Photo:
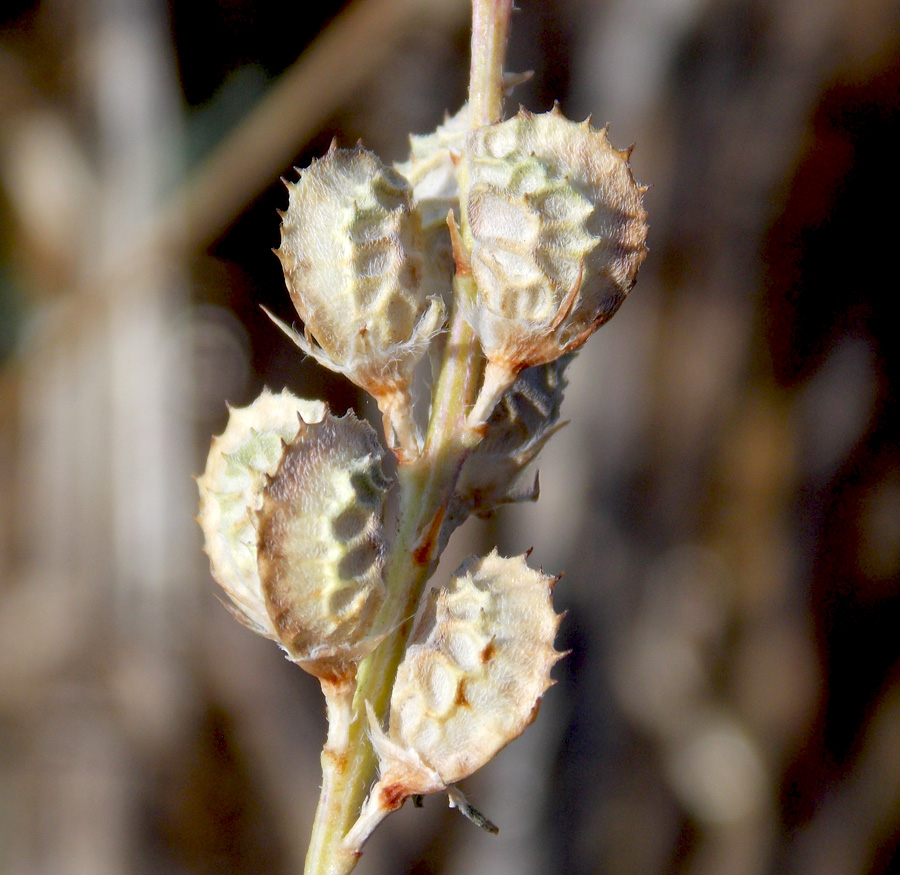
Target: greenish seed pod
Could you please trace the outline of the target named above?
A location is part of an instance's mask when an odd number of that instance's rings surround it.
[[[431,134],[410,136],[410,159],[394,167],[409,181],[422,221],[424,262],[423,287],[428,295],[443,296],[448,304],[452,279],[455,268],[447,219],[448,213],[453,212],[458,222],[460,193],[456,172],[456,162],[463,150],[469,126],[469,112],[467,103],[453,116],[447,119]]]
[[[327,414],[320,423],[302,423],[294,440],[285,447],[278,469],[266,484],[258,517],[258,568],[266,607],[280,642],[291,657],[309,671],[322,678],[337,679],[377,644],[381,637],[372,629],[386,594],[382,573],[387,546],[382,519],[384,499],[389,485],[381,470],[383,451],[373,429],[350,413],[340,419]]]

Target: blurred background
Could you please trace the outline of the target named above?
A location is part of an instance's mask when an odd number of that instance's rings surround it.
[[[558,647],[569,650],[534,726],[464,786],[471,800],[501,827],[497,838],[478,831],[434,796],[389,818],[368,845],[359,873],[826,875],[900,872],[900,480],[897,320],[887,312],[899,280],[886,257],[896,245],[900,116],[900,2],[880,0],[523,0],[513,22],[508,69],[536,74],[510,100],[542,112],[557,98],[568,117],[610,124],[614,145],[636,144],[631,166],[650,191],[651,251],[631,298],[570,365],[564,428],[540,457],[542,499],[456,533],[440,571],[497,542],[507,555],[534,546],[533,561],[565,576],[556,591],[557,608],[567,610]],[[361,0],[301,6],[261,0],[5,0],[0,19],[0,872],[30,875],[300,872],[318,791],[324,713],[316,682],[234,621],[217,601],[195,523],[197,474],[231,404],[248,404],[265,384],[373,414],[354,388],[301,357],[258,308],[293,319],[276,257],[283,176],[337,143],[363,142],[389,162],[406,158],[408,132],[428,132],[466,98],[469,10],[465,0]]]

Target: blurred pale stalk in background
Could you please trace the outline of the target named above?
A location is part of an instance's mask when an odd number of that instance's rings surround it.
[[[193,626],[199,565],[183,510],[189,502],[189,437],[184,414],[192,379],[178,348],[178,322],[185,308],[184,269],[176,254],[147,239],[146,229],[178,176],[180,101],[161,8],[152,0],[86,3],[74,11],[72,61],[78,80],[73,91],[90,121],[95,153],[86,159],[64,121],[41,109],[4,119],[3,174],[20,218],[20,245],[35,261],[28,294],[43,302],[6,389],[16,394],[20,413],[4,405],[19,424],[12,455],[17,460],[12,489],[18,579],[2,613],[4,696],[21,698],[32,731],[26,756],[16,764],[17,800],[2,843],[10,871],[120,872],[137,827],[134,759],[170,742],[184,706],[178,654]],[[136,729],[147,750],[136,749],[127,729]]]

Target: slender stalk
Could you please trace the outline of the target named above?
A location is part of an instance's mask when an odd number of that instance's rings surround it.
[[[384,719],[395,677],[407,644],[417,604],[437,560],[439,536],[445,510],[464,458],[480,437],[466,425],[466,417],[475,397],[482,359],[472,330],[457,307],[452,315],[443,361],[434,391],[431,416],[422,453],[412,457],[401,457],[398,475],[401,489],[399,526],[385,572],[388,595],[383,616],[402,618],[400,624],[360,666],[344,751],[322,750],[323,784],[305,869],[306,875],[347,875],[355,866],[360,851],[342,846],[342,840],[360,813],[366,794],[376,775],[377,761],[367,735],[366,701],[370,703],[379,720]],[[472,60],[470,86],[471,123],[473,127],[498,121],[502,112],[502,74],[512,0],[473,0]],[[456,295],[472,295],[472,278],[459,273],[454,281]],[[463,240],[469,237],[463,204]]]
[[[469,97],[472,127],[495,123],[502,117],[503,71],[512,5],[512,0],[473,0],[473,18]]]

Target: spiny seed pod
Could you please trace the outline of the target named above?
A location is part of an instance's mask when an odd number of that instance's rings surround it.
[[[469,177],[467,216],[472,237],[471,269],[478,290],[475,300],[463,301],[464,312],[477,333],[490,363],[492,381],[504,371],[507,385],[522,368],[547,362],[579,347],[603,323],[613,315],[633,285],[646,252],[647,224],[641,200],[646,188],[635,183],[628,162],[630,152],[613,149],[604,131],[567,120],[556,107],[549,113],[535,116],[523,110],[511,120],[474,130],[467,139],[466,155]]]
[[[302,336],[284,327],[298,346],[328,368],[344,374],[378,399],[400,390],[406,392],[412,370],[443,321],[443,304],[437,299],[427,300],[421,284],[422,265],[421,219],[414,204],[407,180],[359,145],[351,150],[332,148],[327,155],[302,172],[297,183],[287,183],[290,204],[283,218],[281,247],[277,249],[293,304],[305,326]]]
[[[373,742],[382,764],[378,792],[384,802],[394,799],[396,805],[409,795],[438,791],[478,770],[534,720],[541,696],[552,683],[549,670],[561,656],[552,646],[560,620],[551,607],[551,592],[556,579],[528,567],[524,556],[503,559],[495,550],[488,556],[466,560],[447,584],[431,594],[400,667],[392,694],[388,735],[373,726]]]
[[[257,565],[258,524],[257,512],[261,508],[266,477],[275,473],[282,457],[285,443],[293,440],[299,430],[301,419],[310,423],[322,420],[327,410],[322,402],[300,399],[285,391],[275,395],[265,388],[259,398],[246,408],[231,408],[227,427],[222,435],[213,439],[205,471],[197,480],[200,496],[199,522],[202,529],[213,576],[233,602],[235,616],[253,630],[277,641],[277,632],[267,612]]]
[[[351,664],[370,652],[381,638],[372,627],[386,595],[382,573],[387,546],[382,521],[384,499],[389,485],[381,470],[383,451],[373,429],[350,413],[339,419],[327,414],[320,423],[302,423],[295,439],[286,447],[277,471],[265,486],[259,516],[259,573],[267,609],[282,645],[293,659],[318,677],[339,676]]]
[[[213,441],[205,472],[198,480],[201,522],[213,576],[233,601],[235,616],[255,631],[278,642],[292,660],[324,680],[341,681],[381,638],[373,623],[386,595],[381,574],[386,547],[381,515],[387,485],[380,468],[383,452],[372,429],[351,414],[339,419],[328,414],[322,402],[304,401],[285,391],[276,396],[266,390],[250,407],[232,409],[225,432]]]

